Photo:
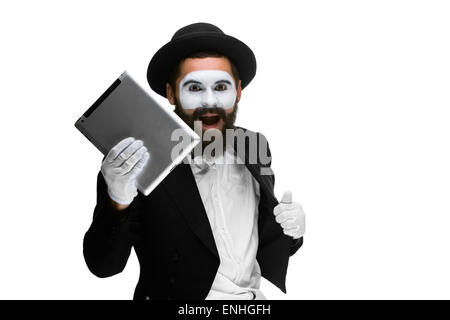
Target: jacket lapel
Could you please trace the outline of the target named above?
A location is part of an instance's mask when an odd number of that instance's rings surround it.
[[[261,190],[261,192],[263,192],[268,196],[269,200],[275,203],[276,204],[278,204],[278,201],[275,196],[273,191],[274,189],[273,181],[270,179],[268,175],[261,175],[261,171],[262,167],[258,164],[250,164],[246,161],[245,165],[248,169],[254,178],[256,179],[260,186]]]
[[[261,165],[259,157],[259,149],[260,141],[261,137],[256,133],[244,128],[240,127],[236,127],[234,129],[243,130],[244,135],[253,136],[249,140],[245,139],[245,145],[243,154],[239,151],[243,151],[238,147],[238,141],[236,136],[233,144],[234,154],[244,162],[247,168],[260,185],[261,191],[265,193],[270,201],[276,204],[279,204],[274,194],[274,186],[273,173],[270,167]],[[256,163],[250,163],[250,150],[256,150],[256,158],[254,154],[252,159],[257,159]],[[257,147],[256,149],[250,148],[249,143],[250,140],[256,141]],[[270,151],[267,149],[267,150],[270,156]],[[264,138],[263,142],[267,143]],[[267,173],[272,172],[272,175]]]
[[[162,184],[171,197],[173,201],[177,206],[183,215],[186,221],[192,230],[199,238],[206,247],[219,259],[219,256],[208,218],[191,169],[189,164],[179,163],[163,181]]]

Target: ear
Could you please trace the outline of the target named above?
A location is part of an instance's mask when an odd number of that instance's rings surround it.
[[[169,83],[166,83],[166,92],[167,98],[170,104],[175,105],[175,94],[172,89],[172,88]]]
[[[239,102],[240,101],[242,88],[241,87],[241,80],[239,80],[237,88],[237,102]]]

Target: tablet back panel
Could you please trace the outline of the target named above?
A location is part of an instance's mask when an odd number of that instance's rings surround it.
[[[131,76],[124,72],[88,110],[76,121],[75,125],[105,156],[109,150],[121,140],[130,136],[143,141],[150,154],[150,159],[144,170],[139,176],[137,183],[140,191],[147,196],[195,146],[200,140],[197,134],[171,110],[167,107],[161,106],[146,92],[139,85]],[[183,140],[183,151],[172,161],[172,151],[178,144],[178,149],[182,140]],[[172,139],[172,134],[176,129],[183,130],[186,139]]]

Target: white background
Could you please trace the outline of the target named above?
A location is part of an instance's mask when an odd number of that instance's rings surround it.
[[[90,224],[95,203],[96,179],[102,156],[74,127],[74,122],[125,68],[147,89],[146,70],[151,57],[181,26],[200,21],[214,23],[226,33],[239,38],[252,48],[257,58],[258,70],[255,79],[243,92],[237,124],[265,134],[270,143],[276,180],[276,194],[280,197],[284,190],[291,189],[295,200],[302,203],[308,218],[304,245],[290,261],[286,296],[265,280],[262,285],[263,292],[271,299],[338,299],[450,298],[450,151],[449,147],[450,127],[450,6],[448,1],[209,1],[8,1],[0,4],[0,28],[1,140],[0,299],[131,299],[140,270],[134,252],[124,272],[112,278],[98,279],[89,272],[82,257],[82,238]],[[158,99],[169,107],[167,100]]]

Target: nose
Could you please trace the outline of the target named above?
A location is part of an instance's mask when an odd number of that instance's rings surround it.
[[[220,107],[217,105],[218,101],[217,98],[211,88],[208,88],[204,94],[202,98],[202,106],[211,108],[214,107]]]

